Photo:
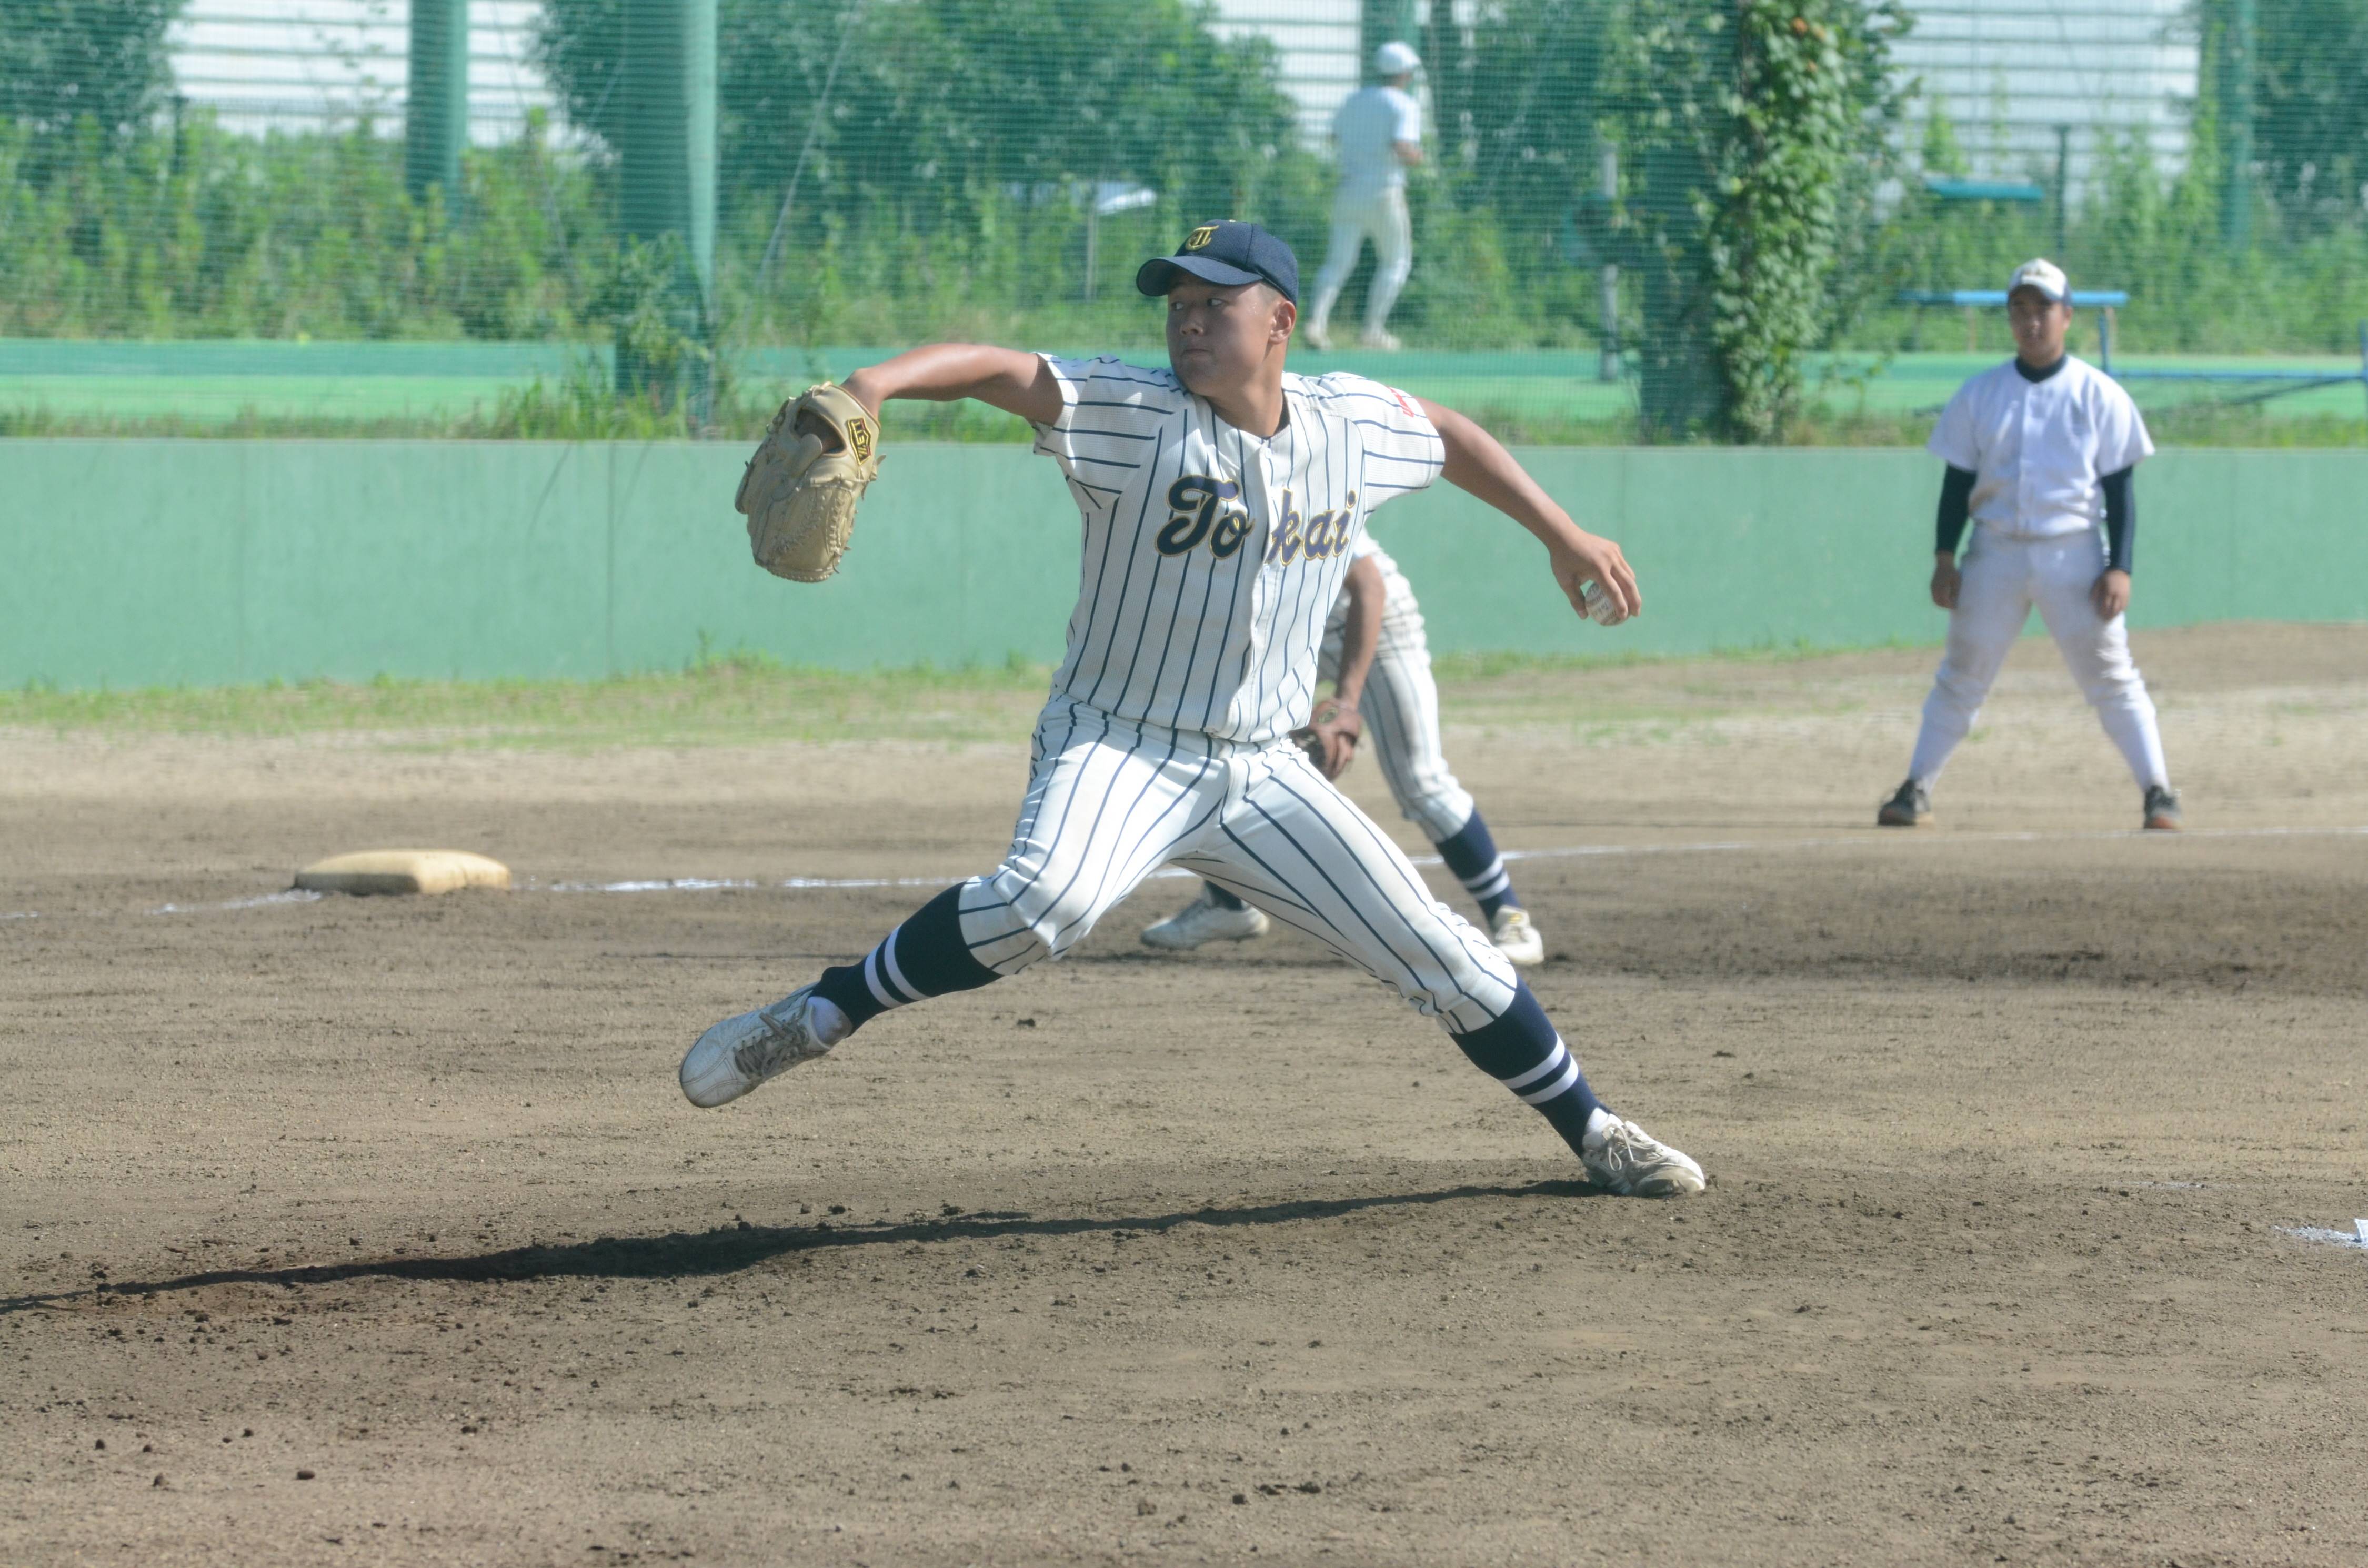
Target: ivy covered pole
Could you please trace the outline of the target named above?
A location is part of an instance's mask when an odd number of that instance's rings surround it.
[[[426,204],[432,191],[441,188],[447,213],[457,217],[461,193],[461,154],[468,132],[469,0],[412,0],[404,107],[405,187],[415,203]]]
[[[1842,259],[1858,239],[1886,166],[1900,99],[1885,76],[1889,38],[1905,21],[1892,0],[1730,0],[1706,8],[1696,0],[1630,0],[1615,94],[1624,170],[1616,219],[1620,262],[1643,325],[1622,356],[1637,375],[1640,431],[1650,439],[1782,440],[1804,405],[1805,357],[1824,341],[1846,309]]]
[[[1725,436],[1750,443],[1778,440],[1802,412],[1805,356],[1823,336],[1829,320],[1839,240],[1840,198],[1858,151],[1856,91],[1839,33],[1825,16],[1831,0],[1743,0],[1738,8],[1738,80],[1732,137],[1719,183],[1720,210],[1710,237],[1711,333],[1721,369]]]

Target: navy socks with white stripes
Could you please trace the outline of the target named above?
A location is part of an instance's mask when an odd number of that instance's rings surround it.
[[[1484,918],[1492,922],[1499,908],[1521,906],[1513,892],[1510,879],[1484,819],[1475,808],[1461,830],[1437,846],[1445,863],[1479,903]]]
[[[1502,1082],[1508,1090],[1541,1112],[1575,1152],[1580,1152],[1590,1119],[1600,1106],[1574,1056],[1567,1050],[1525,982],[1517,982],[1516,998],[1504,1015],[1480,1029],[1451,1036],[1474,1065]]]
[[[946,889],[893,931],[860,963],[826,968],[813,991],[844,1017],[847,1028],[824,1029],[833,1042],[886,1011],[926,998],[985,986],[1001,976],[973,957],[960,928],[960,887]],[[1575,1057],[1569,1052],[1525,981],[1517,981],[1515,996],[1504,1015],[1480,1028],[1451,1037],[1470,1060],[1543,1115],[1574,1150],[1580,1150],[1589,1121],[1600,1107]]]
[[[815,995],[834,1005],[847,1017],[850,1031],[885,1011],[926,998],[985,986],[1001,976],[973,958],[960,929],[959,885],[936,896],[893,931],[860,963],[827,968],[814,988]]]

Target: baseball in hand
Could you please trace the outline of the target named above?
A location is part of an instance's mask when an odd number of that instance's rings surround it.
[[[1628,618],[1625,610],[1598,582],[1590,580],[1582,586],[1582,596],[1588,614],[1597,624],[1607,627],[1616,626]]]

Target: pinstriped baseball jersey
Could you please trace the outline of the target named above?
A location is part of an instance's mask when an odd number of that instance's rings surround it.
[[[1282,376],[1287,417],[1274,437],[1261,439],[1227,425],[1168,369],[1136,368],[1109,358],[1083,361],[1046,358],[1064,399],[1060,417],[1038,427],[1037,449],[1060,463],[1082,515],[1084,541],[1080,594],[1053,693],[1123,721],[1254,746],[1272,744],[1305,722],[1314,700],[1319,642],[1366,518],[1378,505],[1432,483],[1444,467],[1444,443],[1417,403],[1383,384],[1349,373]]]

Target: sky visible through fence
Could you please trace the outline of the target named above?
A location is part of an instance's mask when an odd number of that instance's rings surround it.
[[[1345,364],[1485,409],[1539,439],[1635,415],[1639,381],[1707,327],[1679,288],[1708,243],[1693,215],[1718,177],[1713,123],[1733,73],[1728,7],[1635,0],[416,0],[458,30],[438,43],[408,0],[0,0],[0,429],[346,426],[506,434],[655,431],[604,393],[696,379],[691,422],[728,425],[784,386],[934,335],[1156,355],[1158,316],[1133,293],[1133,266],[1211,216],[1255,217],[1300,250],[1310,365]],[[2359,372],[2368,283],[2368,0],[1804,2],[1793,28],[1856,29],[1858,157],[1811,379],[1827,413],[1907,416],[2009,346],[1995,312],[1942,297],[1994,288],[2028,255],[2058,256],[2081,289],[2119,291],[2111,347],[2124,368]],[[2274,388],[2279,412],[2358,415],[2365,388]],[[1373,51],[1395,39],[1416,55],[1402,125]],[[2249,393],[2252,384],[2159,381],[2141,392],[2154,402]],[[2094,358],[2103,352],[2104,312],[2086,312],[2076,340]]]

